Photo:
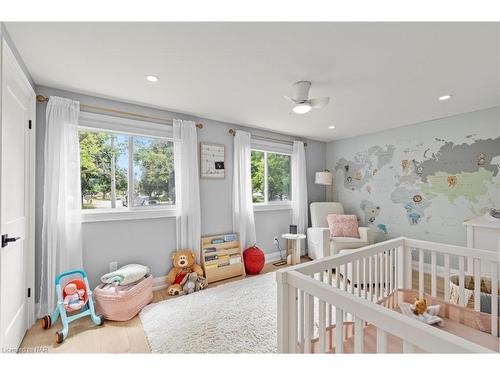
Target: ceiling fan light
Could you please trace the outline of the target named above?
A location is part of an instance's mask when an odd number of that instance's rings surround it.
[[[298,114],[304,114],[310,111],[312,107],[311,106],[309,103],[299,103],[301,104],[297,104],[293,107],[293,111]]]

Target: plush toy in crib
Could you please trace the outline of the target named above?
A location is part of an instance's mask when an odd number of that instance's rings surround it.
[[[84,298],[85,290],[81,289],[78,289],[76,284],[72,283],[68,283],[64,288],[64,292],[65,296],[63,301],[65,309],[69,312],[76,311],[81,309],[85,303]]]
[[[409,315],[427,324],[433,325],[434,324],[442,324],[443,320],[438,316],[440,309],[440,305],[435,305],[427,306],[427,302],[424,298],[420,299],[416,297],[414,303],[411,305],[407,303],[401,303],[400,306],[401,309],[404,314]]]

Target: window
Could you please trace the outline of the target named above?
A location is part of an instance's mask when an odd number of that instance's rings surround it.
[[[167,136],[163,137],[151,130],[152,136],[140,134],[132,134],[120,131],[119,126],[114,129],[110,126],[97,129],[93,128],[81,127],[79,131],[82,202],[82,209],[87,213],[107,212],[150,211],[156,208],[172,208],[175,203],[174,147],[171,139]],[[140,133],[148,133],[143,129]]]
[[[287,202],[291,201],[291,156],[287,154],[276,153],[267,151],[251,150],[251,157],[252,194],[254,204],[271,204],[281,202]]]

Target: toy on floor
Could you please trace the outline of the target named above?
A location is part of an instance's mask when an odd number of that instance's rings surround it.
[[[206,280],[204,277],[200,276],[195,272],[192,272],[186,275],[181,283],[182,289],[182,293],[179,294],[188,294],[204,289],[206,285]]]
[[[61,316],[62,330],[56,332],[56,342],[61,344],[68,335],[69,327],[69,323],[86,316],[90,316],[95,325],[102,325],[104,321],[103,317],[95,313],[92,297],[92,292],[89,286],[86,272],[80,269],[75,269],[60,274],[56,277],[55,284],[57,299],[57,306],[52,314],[44,316],[40,321],[42,329],[49,329],[54,322]],[[78,273],[84,279],[75,279],[71,280],[61,287],[61,278]],[[71,312],[71,315],[66,314]]]
[[[400,307],[403,314],[410,316],[425,323],[430,325],[437,324],[441,325],[443,323],[443,319],[438,316],[440,309],[440,305],[435,305],[427,306],[427,302],[424,298],[420,299],[419,298],[415,298],[414,304],[404,303],[400,303]]]
[[[203,277],[203,271],[200,265],[197,264],[195,256],[193,252],[189,250],[181,250],[172,252],[171,258],[173,266],[166,277],[169,285],[168,290],[168,295],[179,295],[183,294],[183,287],[181,284],[186,276],[192,272],[196,273],[199,277]]]

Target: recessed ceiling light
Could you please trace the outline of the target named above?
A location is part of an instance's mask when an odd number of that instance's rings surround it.
[[[160,79],[157,76],[153,75],[147,75],[146,78],[148,81],[152,82],[156,82]]]
[[[445,94],[447,95],[443,95],[438,98],[439,101],[444,101],[448,100],[452,98],[452,95],[450,94]]]
[[[335,129],[335,127],[336,126],[332,125],[327,128],[331,129]]]
[[[311,105],[308,103],[298,103],[300,104],[296,104],[293,108],[293,111],[298,114],[304,114],[308,112],[312,109]]]

